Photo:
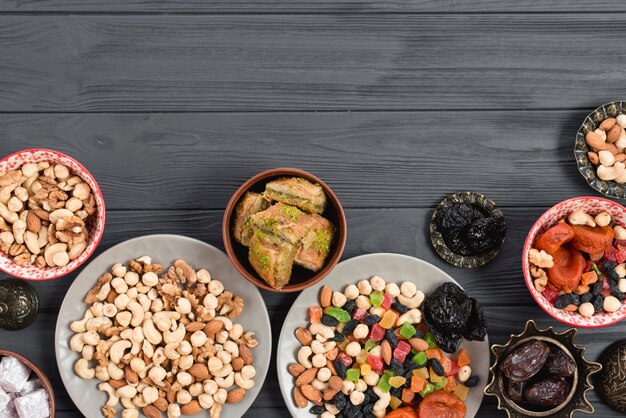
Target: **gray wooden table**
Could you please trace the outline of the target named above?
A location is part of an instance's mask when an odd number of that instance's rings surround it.
[[[566,198],[594,193],[577,172],[572,151],[575,131],[588,111],[607,101],[626,98],[626,45],[626,2],[618,0],[283,0],[0,0],[0,155],[39,145],[61,151],[78,158],[97,178],[106,198],[108,223],[98,253],[126,239],[156,232],[183,234],[222,247],[220,231],[223,208],[238,185],[258,171],[277,166],[294,166],[316,173],[333,187],[346,208],[349,230],[344,259],[370,252],[396,252],[422,258],[446,270],[486,306],[491,342],[502,343],[528,319],[565,329],[534,304],[523,282],[520,259],[523,240],[535,219],[547,208]],[[427,237],[427,224],[434,206],[448,193],[466,190],[480,191],[495,199],[505,213],[509,227],[506,243],[499,257],[485,268],[465,271],[446,264],[435,255]],[[62,386],[54,359],[53,335],[57,312],[73,276],[35,285],[41,300],[41,313],[31,328],[15,333],[0,331],[0,347],[22,353],[44,368],[56,388],[59,418],[80,416]],[[262,392],[246,417],[288,417],[273,365]],[[591,359],[626,332],[626,323],[595,331],[581,330],[578,339]],[[264,293],[276,339],[286,312],[297,295]],[[502,416],[492,398],[485,399],[480,418]],[[597,417],[617,416],[592,395]]]

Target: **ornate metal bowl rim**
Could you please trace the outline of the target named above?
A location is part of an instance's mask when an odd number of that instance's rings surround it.
[[[481,193],[467,191],[452,194],[443,199],[435,209],[432,215],[429,230],[432,245],[441,258],[447,262],[457,267],[468,268],[474,268],[483,266],[494,259],[500,251],[504,243],[504,239],[500,246],[486,253],[475,256],[464,256],[454,253],[446,244],[436,225],[436,220],[442,210],[452,204],[465,203],[477,206],[494,216],[504,218],[502,211],[497,206],[495,202]]]
[[[613,181],[608,181],[600,180],[596,174],[596,166],[590,162],[587,155],[589,148],[585,140],[585,133],[589,131],[588,123],[595,130],[601,121],[594,120],[594,116],[613,117],[626,112],[626,101],[613,101],[604,104],[598,107],[586,116],[576,134],[576,138],[574,144],[574,155],[578,170],[591,188],[606,196],[618,199],[626,199],[626,185],[619,184]]]
[[[506,411],[508,418],[525,416],[538,417],[556,416],[561,417],[567,416],[571,418],[574,412],[580,412],[588,414],[593,414],[595,410],[587,398],[587,391],[594,389],[590,377],[602,369],[602,364],[585,360],[584,353],[586,348],[575,344],[574,339],[577,334],[577,328],[571,328],[559,333],[551,326],[545,329],[539,329],[533,320],[528,320],[523,331],[518,334],[512,334],[505,345],[493,344],[491,350],[494,356],[494,361],[490,368],[490,380],[484,391],[485,395],[497,397],[498,403],[497,409]],[[523,340],[537,336],[538,334],[552,343],[557,342],[561,345],[566,347],[576,361],[583,364],[584,368],[577,367],[578,376],[574,386],[567,400],[562,404],[548,411],[542,412],[527,411],[520,407],[516,408],[512,407],[513,403],[498,387],[500,355]],[[573,398],[579,390],[581,384],[583,390],[577,403]],[[563,338],[571,347],[559,341],[559,337]]]

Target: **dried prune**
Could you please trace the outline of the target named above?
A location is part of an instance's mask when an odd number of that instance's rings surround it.
[[[558,296],[554,302],[554,306],[558,309],[563,309],[567,306],[571,304],[576,305],[580,305],[580,299],[579,295],[572,293],[570,294],[565,294]]]
[[[451,333],[439,330],[433,327],[430,327],[431,332],[435,339],[438,347],[442,350],[448,353],[455,353],[459,348],[461,341],[462,334]]]
[[[537,374],[544,365],[551,349],[546,344],[539,340],[530,340],[515,348],[505,359],[500,367],[506,377],[513,381],[525,381]]]
[[[506,225],[502,217],[488,217],[474,221],[467,232],[466,242],[474,254],[482,254],[492,250],[500,246],[501,245],[506,233]]]
[[[509,380],[506,385],[507,393],[506,391],[508,397],[515,402],[519,403],[524,402],[525,398],[524,397],[524,391],[526,386],[526,382],[518,382]]]
[[[463,335],[468,341],[472,341],[476,340],[483,341],[487,333],[487,324],[482,306],[478,303],[476,299],[471,298],[472,306],[472,310],[469,318],[467,324],[465,331]]]
[[[461,334],[465,331],[466,323],[472,311],[472,302],[468,295],[457,285],[453,283],[445,283],[435,290],[430,296],[426,298],[423,309],[424,317],[428,326],[437,328],[443,331],[451,332]]]
[[[569,383],[561,379],[553,377],[539,380],[531,384],[525,391],[525,397],[527,402],[534,405],[549,407],[554,407],[563,403],[569,394],[571,387]]]
[[[568,377],[573,375],[576,369],[576,363],[570,356],[561,349],[553,347],[550,351],[549,355],[544,366],[544,370],[545,370],[552,375],[558,377]]]
[[[459,230],[472,222],[476,215],[473,207],[467,204],[454,204],[442,210],[437,220],[437,226],[440,232],[444,235],[454,230]]]

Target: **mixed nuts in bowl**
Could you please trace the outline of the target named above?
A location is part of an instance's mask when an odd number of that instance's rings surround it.
[[[105,219],[104,199],[97,183],[91,174],[76,160],[60,152],[42,149],[32,149],[12,154],[0,161],[0,269],[16,277],[33,280],[45,280],[60,277],[78,268],[93,254],[103,234]]]

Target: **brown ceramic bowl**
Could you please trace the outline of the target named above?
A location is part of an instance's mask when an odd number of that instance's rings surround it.
[[[6,356],[14,357],[30,368],[37,376],[41,381],[47,393],[49,399],[50,409],[50,418],[55,418],[55,401],[54,392],[50,383],[48,379],[44,373],[35,365],[30,361],[24,357],[20,355],[10,351],[0,349],[0,358]]]
[[[342,255],[346,241],[347,225],[343,209],[337,197],[327,184],[317,177],[307,172],[293,168],[275,168],[260,173],[252,177],[239,187],[228,202],[224,215],[222,229],[222,234],[225,248],[229,258],[237,270],[249,281],[260,288],[275,292],[291,292],[300,291],[320,281],[335,267]],[[281,177],[301,177],[321,185],[325,192],[328,199],[328,205],[322,215],[333,223],[337,229],[335,239],[325,265],[319,272],[313,272],[294,265],[290,282],[280,290],[270,287],[255,271],[248,260],[248,249],[236,241],[232,234],[232,224],[234,220],[236,205],[245,193],[249,191],[263,192],[268,182]]]

